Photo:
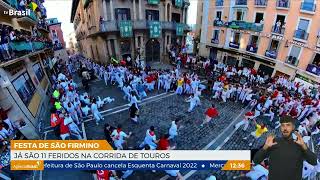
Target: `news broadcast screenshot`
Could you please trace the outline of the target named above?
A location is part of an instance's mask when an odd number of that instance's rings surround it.
[[[7,180],[320,180],[320,0],[0,0],[0,179]]]

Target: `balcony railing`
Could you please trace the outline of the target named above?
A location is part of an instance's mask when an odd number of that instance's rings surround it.
[[[5,0],[3,1],[12,7],[12,8],[17,9],[18,8],[18,4],[17,0]]]
[[[215,44],[219,44],[219,39],[215,39],[213,38],[211,39],[211,43]]]
[[[269,1],[265,0],[255,0],[255,6],[262,6],[263,7],[267,6],[267,2]]]
[[[215,5],[216,6],[223,6],[224,2],[223,0],[216,0]]]
[[[247,4],[247,0],[236,0],[235,5],[242,6],[246,6]]]
[[[268,57],[275,59],[277,58],[277,52],[273,50],[266,50],[265,56]]]
[[[239,43],[235,42],[231,42],[229,43],[229,47],[230,47],[234,48],[239,49],[240,45]]]
[[[277,26],[272,26],[272,28],[271,32],[283,35],[285,31],[285,27]]]
[[[249,30],[258,32],[263,31],[263,24],[252,23],[243,21],[232,21],[228,23],[228,27],[234,29]]]
[[[287,56],[286,59],[285,63],[286,62],[288,64],[295,66],[297,66],[299,61],[297,57],[293,56]]]
[[[299,29],[295,31],[294,37],[300,39],[307,40],[308,38],[309,32],[308,34],[305,30],[301,30]]]
[[[214,24],[213,22],[214,26],[216,26],[220,27],[225,26],[225,23],[221,20],[214,20]]]
[[[316,4],[307,2],[302,2],[300,8],[301,10],[306,11],[315,12],[316,10]]]
[[[307,67],[306,71],[316,75],[319,76],[320,76],[320,66],[315,65],[313,64],[309,64]]]
[[[254,53],[257,53],[258,48],[256,46],[252,45],[247,45],[246,50],[247,51]]]
[[[120,30],[118,28],[117,21],[113,20],[114,21],[104,21],[100,23],[100,31],[103,32],[111,32]]]
[[[147,27],[147,21],[145,20],[137,20],[133,22],[133,29],[146,29]]]
[[[290,0],[277,0],[277,5],[276,3],[277,8],[289,8],[290,6]]]
[[[161,25],[162,29],[173,30],[175,30],[175,24],[173,22],[169,22],[165,21],[160,23],[162,24]]]

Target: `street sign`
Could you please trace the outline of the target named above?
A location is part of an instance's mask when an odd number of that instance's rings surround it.
[[[148,0],[148,4],[156,5],[160,3],[160,1],[158,0]]]
[[[180,23],[177,23],[176,26],[176,35],[178,36],[182,36],[183,35],[184,25]]]
[[[158,21],[152,21],[149,23],[150,33],[150,38],[156,38],[160,37],[161,33],[161,29],[160,22]]]
[[[120,33],[121,37],[132,37],[132,22],[127,20],[123,20],[119,22],[120,29]]]

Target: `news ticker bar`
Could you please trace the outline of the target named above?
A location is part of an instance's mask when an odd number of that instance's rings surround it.
[[[238,160],[234,161],[230,160],[220,161],[161,161],[24,161],[13,160],[11,163],[11,170],[250,170],[250,160]]]
[[[250,160],[251,154],[249,150],[168,150],[164,151],[160,150],[113,150],[111,146],[104,140],[71,140],[67,141],[57,140],[13,140],[11,143],[11,170],[33,170],[56,169],[94,170],[101,169],[119,169],[123,170],[130,169],[135,170],[150,169],[154,170],[185,169],[205,170],[206,169],[237,170],[245,170],[250,169]]]

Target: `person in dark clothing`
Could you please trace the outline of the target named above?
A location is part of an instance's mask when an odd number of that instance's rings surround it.
[[[115,128],[112,126],[106,123],[104,127],[104,129],[105,137],[107,141],[111,146],[113,143],[113,141],[111,137],[111,134]]]
[[[281,117],[280,121],[281,125],[282,138],[276,138],[272,135],[268,136],[263,148],[258,151],[255,155],[253,159],[254,163],[258,164],[262,162],[265,158],[269,157],[269,180],[302,180],[302,173],[303,161],[306,160],[309,164],[313,165],[317,165],[317,157],[314,153],[309,150],[307,146],[304,142],[301,135],[298,132],[294,132],[295,126],[295,119],[290,116],[285,116]],[[293,139],[292,134],[294,133],[298,138]]]
[[[130,116],[131,120],[135,123],[138,123],[138,117],[139,111],[136,106],[134,102],[129,109]]]

